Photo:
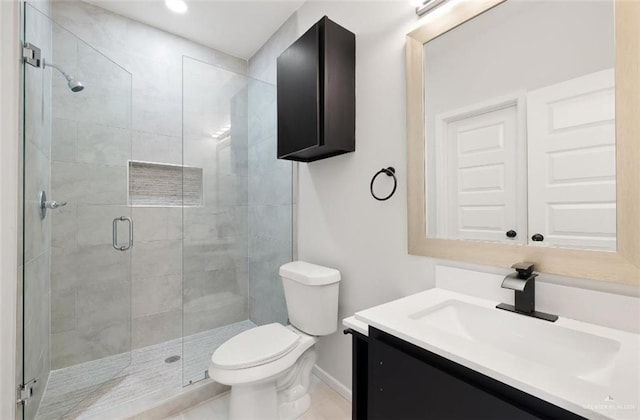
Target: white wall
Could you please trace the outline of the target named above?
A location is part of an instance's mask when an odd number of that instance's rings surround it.
[[[340,318],[352,315],[356,311],[434,286],[433,272],[434,260],[407,255],[405,90],[405,36],[418,21],[410,2],[307,2],[298,12],[300,34],[325,15],[356,34],[356,152],[333,158],[299,166],[298,250],[300,259],[337,268],[343,273],[340,294]],[[351,383],[351,337],[343,335],[341,327],[336,334],[320,339],[318,366],[349,387]],[[380,169],[389,166],[396,167],[399,189],[389,201],[377,202],[369,193],[369,184],[372,176]],[[379,179],[381,192],[390,179]]]

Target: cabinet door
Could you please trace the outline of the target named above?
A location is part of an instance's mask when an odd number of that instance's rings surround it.
[[[320,29],[317,23],[277,58],[277,92],[278,156],[282,157],[318,145],[320,136],[319,113],[320,95],[321,95],[319,83],[320,71]]]
[[[439,420],[452,419],[493,419],[526,420],[539,418],[511,404],[429,364],[378,340],[372,340],[369,344],[369,380],[368,413],[369,419],[389,420],[394,419],[435,419]]]
[[[615,140],[615,94],[613,69],[608,69],[532,91],[527,95],[529,179],[529,236],[540,232],[545,240],[530,244],[539,246],[555,246],[614,251],[616,247],[616,163]]]

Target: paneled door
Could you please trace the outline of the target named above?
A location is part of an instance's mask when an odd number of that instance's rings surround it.
[[[518,163],[521,159],[519,151],[523,149],[518,119],[518,105],[515,103],[500,107],[477,107],[472,111],[455,112],[441,119],[436,148],[439,152],[436,165],[445,166],[435,172],[448,175],[436,180],[438,195],[437,206],[438,234],[449,239],[472,239],[519,243],[526,242],[526,215],[518,200],[526,200],[526,192],[517,186],[524,182],[522,169]]]
[[[614,70],[608,69],[535,90],[527,94],[529,193],[529,232],[533,245],[591,249],[612,251],[616,249],[616,190]]]

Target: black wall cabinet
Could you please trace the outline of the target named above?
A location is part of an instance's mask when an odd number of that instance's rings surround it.
[[[325,16],[278,57],[277,62],[277,86],[278,158],[305,162],[309,162],[349,152],[355,151],[355,35],[349,31],[333,22]]]
[[[493,419],[518,420],[551,419],[580,419],[583,418],[498,381],[376,329],[369,327],[369,338],[353,331],[353,420],[376,419],[382,420],[397,419],[430,419],[439,420],[448,419],[465,420]]]

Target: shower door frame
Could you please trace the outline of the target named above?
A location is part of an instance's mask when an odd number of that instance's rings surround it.
[[[2,1],[0,5],[0,38],[3,42],[0,46],[0,111],[0,197],[4,197],[0,202],[0,273],[2,281],[0,289],[0,307],[2,311],[0,318],[0,371],[4,373],[0,377],[0,418],[11,419],[21,417],[21,411],[16,403],[17,387],[22,380],[17,358],[22,350],[22,327],[18,291],[18,284],[22,281],[18,272],[18,247],[19,187],[19,170],[21,131],[22,80],[21,73],[20,48],[22,36],[23,1]]]

